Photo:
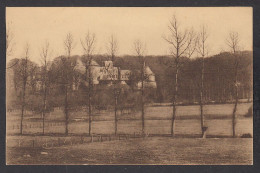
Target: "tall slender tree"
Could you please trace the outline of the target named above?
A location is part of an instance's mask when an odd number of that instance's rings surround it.
[[[145,62],[144,58],[145,48],[145,44],[139,40],[136,40],[134,43],[134,50],[136,54],[137,55],[141,65],[140,67],[141,77],[140,75],[141,79],[141,110],[142,126],[142,135],[146,134],[145,133],[145,114],[144,105],[145,107],[144,98],[144,89],[145,73]]]
[[[6,61],[8,62],[14,51],[14,44],[15,46],[14,40],[14,36],[11,26],[10,22],[8,25],[7,23],[6,32]],[[16,65],[19,61],[20,60],[17,60],[13,62],[13,63],[6,67],[6,69],[9,69]]]
[[[29,73],[29,44],[27,43],[24,49],[25,53],[25,57],[21,60],[22,65],[21,66],[22,83],[21,100],[21,111],[20,128],[20,133],[22,136],[23,132],[23,121],[25,109],[26,103],[26,95],[27,85]]]
[[[201,28],[201,30],[198,35],[197,44],[197,50],[199,54],[201,57],[201,74],[200,91],[200,102],[199,100],[200,105],[200,109],[201,125],[202,137],[204,137],[205,130],[206,130],[204,126],[204,114],[203,110],[204,100],[204,77],[205,65],[204,60],[207,54],[207,45],[208,33],[205,25],[204,24]]]
[[[93,55],[92,57],[95,47],[96,37],[94,33],[90,33],[89,30],[82,41],[81,39],[81,44],[84,51],[84,55],[85,55],[87,59],[86,64],[86,75],[88,79],[88,106],[89,124],[89,135],[91,135],[91,131],[92,113],[92,100],[93,88],[92,63]]]
[[[118,73],[117,80],[114,76],[114,70],[110,71],[112,72],[111,74],[108,69],[107,71],[110,76],[111,82],[113,83],[114,101],[114,123],[115,127],[114,134],[117,135],[117,126],[118,120],[117,115],[118,103],[118,99],[121,91],[119,86],[119,88],[115,86],[116,84],[116,80],[119,81],[119,85],[120,83],[120,69],[118,66]],[[110,56],[111,61],[115,64],[115,57],[118,50],[118,42],[114,35],[111,35],[111,36],[108,42],[107,47],[107,51]]]
[[[168,36],[163,36],[164,40],[170,45],[170,52],[173,58],[173,63],[172,67],[174,68],[174,75],[173,73],[174,79],[174,86],[172,99],[173,111],[171,125],[171,135],[174,136],[174,126],[176,115],[176,109],[178,93],[178,88],[179,74],[180,68],[183,63],[181,59],[181,57],[187,55],[190,51],[188,50],[192,50],[189,48],[191,47],[194,40],[194,34],[192,30],[187,30],[189,29],[182,30],[179,20],[177,19],[175,15],[173,15],[168,26],[169,32]]]
[[[14,41],[14,36],[12,30],[10,26],[10,24],[8,24],[6,28],[6,56],[8,56],[12,55],[13,51]]]
[[[42,133],[44,136],[45,132],[45,117],[46,111],[47,99],[47,95],[49,86],[48,79],[48,59],[50,55],[50,48],[49,43],[47,40],[40,50],[41,61],[42,65],[42,74],[41,72],[42,80],[42,97],[43,101],[42,110],[42,122],[43,126]]]
[[[238,78],[238,70],[240,62],[240,56],[238,50],[239,52],[239,42],[240,42],[238,33],[233,31],[231,32],[230,32],[228,37],[226,41],[228,46],[231,50],[232,53],[235,58],[235,64],[234,62],[235,70],[235,75],[234,79],[233,84],[235,90],[234,95],[235,101],[232,116],[232,136],[235,137],[236,135],[235,129],[236,123],[236,115],[238,100],[238,89],[239,85]]]
[[[108,41],[107,47],[107,51],[108,53],[111,57],[111,60],[114,64],[115,58],[115,56],[118,51],[118,42],[115,36],[113,35],[111,35]]]
[[[73,37],[71,33],[68,33],[64,41],[64,47],[66,55],[66,57],[67,58],[63,59],[63,80],[65,96],[64,99],[64,104],[65,122],[65,135],[68,135],[68,131],[69,117],[69,105],[68,100],[70,89],[71,89],[69,85],[69,76],[71,72],[71,63],[70,59],[72,51],[73,50],[75,46],[75,42]]]

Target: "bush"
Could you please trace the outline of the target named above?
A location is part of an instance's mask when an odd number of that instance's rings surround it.
[[[246,134],[241,135],[241,138],[252,138],[252,135],[250,133],[246,133]]]
[[[252,117],[253,115],[253,107],[251,106],[248,110],[247,114],[245,114],[245,117]]]

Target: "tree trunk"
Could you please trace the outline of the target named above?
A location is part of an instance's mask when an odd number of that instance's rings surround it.
[[[23,134],[23,117],[24,117],[24,103],[22,103],[22,110],[21,110],[21,120],[20,120],[20,135],[22,135]],[[24,101],[21,101],[24,102]],[[24,99],[23,99],[24,100]]]
[[[142,133],[144,136],[145,132],[145,122],[144,115],[145,117],[144,106],[144,67],[145,69],[144,64],[144,60],[142,63],[141,78],[141,86],[142,84],[141,89],[141,103],[142,119]]]
[[[64,110],[65,108],[64,112],[65,110],[65,135],[68,135],[68,122],[69,124],[68,119],[69,118],[68,111],[68,87],[66,83],[65,90],[65,105]]]
[[[118,102],[117,98],[118,99],[116,95],[115,97],[115,135],[117,135],[117,100]]]
[[[224,102],[223,101],[223,97],[222,99],[223,93],[223,86],[224,88],[223,80],[220,80],[221,76],[220,72],[220,68],[218,66],[218,83],[217,88],[218,86],[217,92],[218,90],[218,96],[217,96],[219,104],[220,103]]]
[[[238,62],[236,63],[235,76],[235,82],[234,80],[235,88],[235,101],[232,117],[232,127],[233,137],[237,136],[236,135],[235,131],[236,121],[236,115],[238,100],[238,87],[237,80],[238,66]]]
[[[235,135],[235,130],[236,120],[235,122],[236,118],[236,114],[238,101],[238,90],[236,85],[236,96],[235,103],[233,111],[232,121],[232,125],[233,137],[235,137],[236,133]]]
[[[45,132],[45,114],[46,113],[42,112],[42,122],[43,126],[42,133],[44,136]]]
[[[117,122],[118,124],[117,116],[117,112],[118,102],[118,98],[120,94],[120,90],[118,94],[115,88],[114,89],[115,103],[115,113],[114,111],[115,117],[115,135],[117,135]],[[118,66],[118,81],[120,85],[120,69]],[[112,61],[114,64],[114,57],[112,54]]]
[[[91,113],[92,109],[91,111],[92,107],[91,109],[91,95],[92,89],[91,74],[91,60],[89,60],[88,69],[89,73],[88,74],[88,82],[89,86],[88,97],[88,104],[89,110],[88,108],[89,120],[89,135],[91,135],[91,129],[92,115],[91,117],[92,111]]]
[[[47,94],[46,87],[45,85],[44,94],[43,107],[42,119],[43,127],[43,136],[45,133],[45,119],[46,105],[46,98]]]
[[[202,136],[203,138],[205,130],[204,127],[204,116],[203,112],[204,96],[204,56],[202,59],[202,65],[201,76],[201,80],[200,95],[200,112],[201,124],[201,128]]]
[[[42,116],[43,130],[42,128],[43,132],[43,136],[45,133],[45,120],[46,106],[47,92],[47,88],[46,84],[47,86],[46,81],[46,64],[45,62],[45,67],[44,82],[44,88],[43,103],[43,108],[42,112],[43,110]]]
[[[22,95],[23,93],[22,98],[22,108],[21,113],[20,128],[20,133],[22,136],[23,132],[23,119],[24,115],[25,103],[26,90],[27,78],[27,60],[26,58],[25,62],[26,60],[25,65],[24,73],[23,76],[24,74],[23,79],[23,88]]]
[[[178,84],[178,66],[176,65],[175,80],[175,84],[173,96],[173,111],[171,125],[171,136],[174,136],[174,128],[175,124],[174,126],[176,115],[176,104],[177,100]]]
[[[91,135],[91,125],[92,121],[91,112],[92,107],[91,109],[91,94],[89,94],[89,106],[88,104],[89,110],[88,109],[89,113],[88,111],[89,117],[89,135]]]

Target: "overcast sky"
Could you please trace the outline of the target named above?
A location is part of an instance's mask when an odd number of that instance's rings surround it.
[[[74,7],[62,7],[58,8],[54,7],[48,8],[38,7],[40,8],[28,7],[24,8],[18,7],[11,7],[6,9],[6,21],[13,33],[15,45],[13,54],[11,58],[20,57],[24,55],[23,49],[26,42],[30,43],[30,59],[39,63],[39,50],[44,41],[48,40],[53,50],[52,58],[56,56],[64,54],[63,41],[67,33],[71,32],[77,43],[75,48],[72,53],[74,55],[83,55],[83,50],[80,41],[88,30],[95,33],[97,38],[97,42],[95,52],[101,54],[106,53],[106,45],[110,35],[114,34],[118,40],[119,46],[118,55],[130,54],[134,54],[133,45],[134,40],[139,39],[146,42],[146,55],[164,55],[169,53],[169,45],[162,39],[162,35],[167,34],[169,21],[172,15],[175,13],[183,28],[189,28],[193,27],[197,32],[202,24],[207,25],[209,34],[208,42],[210,55],[216,54],[222,51],[228,50],[225,41],[230,31],[235,31],[239,33],[242,50],[252,50],[253,45],[252,26],[252,8],[248,7],[220,7],[186,8],[158,7],[120,8],[116,7],[112,8]]]

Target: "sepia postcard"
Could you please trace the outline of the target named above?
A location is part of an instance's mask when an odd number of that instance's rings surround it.
[[[253,165],[253,9],[249,7],[6,7],[6,165],[13,165]]]

